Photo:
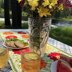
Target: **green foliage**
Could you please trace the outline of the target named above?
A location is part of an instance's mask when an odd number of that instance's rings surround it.
[[[72,18],[72,8],[64,8],[64,10],[62,11],[55,11],[55,13],[54,18],[58,19],[59,18],[65,18],[69,17],[69,20],[71,16]]]
[[[62,18],[62,20],[67,21],[72,21],[72,16],[68,16],[67,18]]]
[[[52,19],[52,23],[55,24],[63,22],[67,23],[65,22],[72,24],[72,16],[69,16],[65,18],[59,18],[55,19],[57,18]]]
[[[28,23],[23,23],[22,26],[23,29],[28,29]]]
[[[22,28],[24,29],[28,29],[28,23],[22,23]],[[0,29],[4,29],[5,27],[4,22],[2,21],[0,21]]]
[[[62,42],[72,46],[72,27],[60,27],[52,29],[51,29],[50,33],[50,37],[54,38]]]
[[[0,29],[3,29],[4,27],[4,22],[2,21],[0,21]]]
[[[23,14],[21,15],[26,17],[28,14],[27,13],[23,11],[22,13]]]
[[[0,0],[0,8],[4,8],[3,7],[4,0]]]
[[[4,10],[1,6],[0,9],[0,17],[4,17]]]

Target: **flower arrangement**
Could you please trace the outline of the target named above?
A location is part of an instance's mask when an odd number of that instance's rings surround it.
[[[59,11],[63,10],[64,6],[63,8],[63,2],[61,2],[58,0],[18,0],[18,1],[22,7],[23,5],[25,9],[30,16],[35,17],[49,17],[53,16],[54,12],[58,10],[61,10]]]
[[[63,10],[63,5],[64,5],[62,1],[58,0],[18,0],[19,4],[23,7],[24,7],[24,11],[26,11],[27,12],[29,16],[27,16],[31,18],[28,18],[29,32],[30,32],[29,37],[29,41],[30,45],[29,45],[31,49],[32,50],[38,53],[41,53],[41,56],[43,56],[45,51],[46,46],[48,38],[49,38],[49,32],[51,23],[51,19],[52,17],[55,13],[55,11],[57,11],[61,10],[59,11]]]

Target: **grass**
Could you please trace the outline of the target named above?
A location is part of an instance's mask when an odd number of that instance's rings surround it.
[[[50,33],[50,37],[51,37],[62,42],[71,46],[72,46],[72,27],[57,27],[59,28],[55,28],[51,29]]]
[[[58,18],[63,21],[63,20],[66,21],[72,21],[72,16],[66,16],[68,17]]]
[[[72,21],[72,18],[61,18],[65,21]]]
[[[72,21],[72,16],[67,16],[66,18],[62,18],[62,20],[67,21]]]

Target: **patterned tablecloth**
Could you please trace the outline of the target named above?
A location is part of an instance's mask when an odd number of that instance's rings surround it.
[[[9,51],[10,56],[8,64],[4,69],[0,71],[1,72],[21,72],[21,65],[20,61],[21,57],[20,59],[21,56],[17,54],[13,54],[15,53],[11,50],[12,51]],[[64,52],[59,49],[54,47],[50,45],[47,45],[46,49],[45,50],[45,56],[42,58],[46,61],[47,65],[46,68],[42,69],[41,72],[50,72],[50,68],[51,64],[53,61],[46,56],[52,52],[59,52],[64,54],[68,56],[72,56],[71,55]],[[3,44],[3,40],[4,41],[2,36],[0,34],[0,47],[5,47],[1,44]],[[19,31],[23,31],[21,30],[5,30],[8,31],[17,31],[15,32]],[[4,30],[0,31],[2,32],[6,31]]]
[[[72,56],[68,54],[50,45],[47,45],[46,49],[45,50],[45,54],[43,58],[47,64],[46,68],[42,69],[41,72],[51,72],[51,64],[53,61],[46,56],[52,52],[56,52],[61,53],[63,54],[71,57]],[[12,68],[13,72],[21,72],[21,66],[20,59],[21,61],[21,56],[17,54],[13,54],[15,53],[12,51],[8,52],[10,53],[10,61],[9,61]]]

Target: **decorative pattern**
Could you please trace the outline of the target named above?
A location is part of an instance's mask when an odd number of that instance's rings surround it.
[[[48,41],[48,45],[49,44],[65,52],[71,55],[72,55],[72,47],[61,42],[49,37]]]

